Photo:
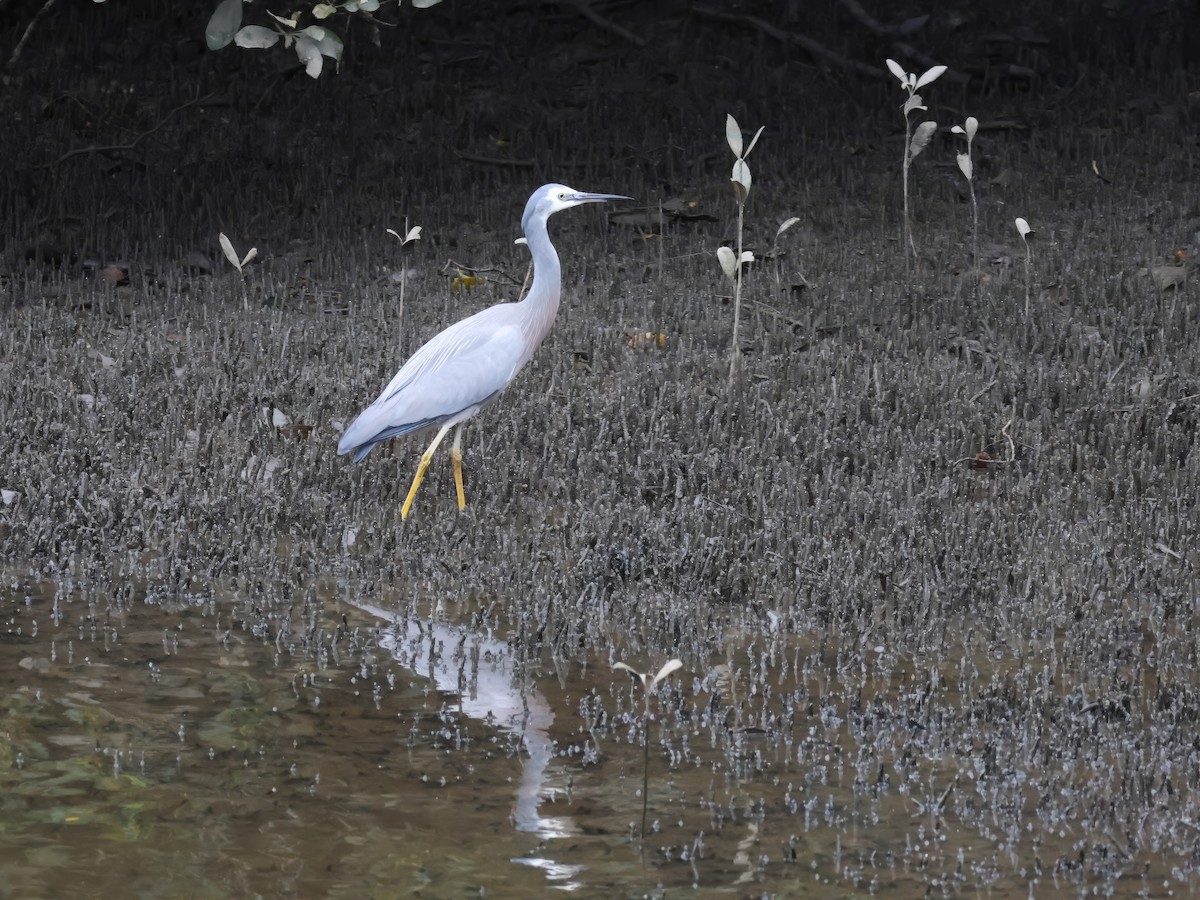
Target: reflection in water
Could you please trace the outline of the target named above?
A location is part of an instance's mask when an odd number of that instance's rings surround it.
[[[583,866],[560,863],[540,857],[522,857],[512,860],[516,863],[543,870],[550,882],[563,882],[553,886],[566,891],[573,891],[581,889],[583,885],[573,879],[584,871]]]
[[[539,805],[548,786],[547,771],[555,750],[549,732],[555,716],[546,700],[532,687],[526,692],[515,682],[510,648],[505,642],[463,628],[431,620],[408,620],[406,625],[396,621],[396,614],[368,603],[354,602],[355,607],[395,625],[380,639],[380,644],[395,660],[418,675],[432,679],[439,691],[456,695],[463,714],[498,726],[521,736],[527,756],[522,761],[522,772],[512,815],[517,830],[532,833],[544,839],[559,838],[579,833],[571,818],[540,816]],[[546,860],[522,859],[517,862],[544,868],[552,879],[570,878],[575,872]]]
[[[996,900],[1076,894],[1197,894],[1194,678],[1167,694],[1092,696],[1060,660],[1026,676],[1027,662],[994,652],[907,661],[891,672],[856,674],[835,641],[778,631],[729,652],[719,670],[676,680],[655,702],[650,751],[652,837],[639,843],[635,826],[646,762],[643,695],[622,672],[600,688],[600,664],[567,666],[531,686],[523,650],[460,627],[399,618],[365,606],[378,631],[329,634],[333,666],[308,651],[271,659],[272,641],[218,624],[223,640],[193,639],[213,629],[215,610],[131,604],[91,630],[79,606],[54,623],[55,587],[0,595],[7,635],[0,643],[0,791],[6,799],[0,822],[0,897],[65,896],[86,882],[95,896],[175,896],[161,872],[209,897],[277,896],[282,873],[307,896],[367,896],[392,883],[433,896],[533,897],[574,890],[577,896],[729,895],[913,897],[983,893]],[[405,749],[397,724],[427,738]],[[556,803],[568,772],[574,780],[569,803]],[[562,753],[579,739],[581,758]]]

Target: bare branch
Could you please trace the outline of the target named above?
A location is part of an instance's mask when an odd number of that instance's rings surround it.
[[[54,167],[76,156],[100,152],[131,151],[143,140],[156,132],[174,116],[185,109],[203,102],[215,96],[216,92],[202,97],[198,96],[172,109],[150,128],[145,131],[136,134],[132,140],[124,144],[102,145],[91,145],[67,151],[55,160],[42,165],[49,167]]]
[[[16,45],[4,70],[6,74],[10,74],[14,70],[31,35],[37,25],[53,6],[56,0],[47,0],[29,22],[24,32]]]
[[[862,25],[875,34],[887,37],[895,36],[897,28],[885,25],[876,19],[856,0],[840,0],[841,5]],[[918,61],[925,70],[935,66],[934,61],[926,54],[906,42],[893,39],[890,43],[901,56]],[[947,79],[961,84],[969,81],[969,76],[952,70]]]
[[[693,6],[692,11],[703,18],[732,23],[755,29],[786,44],[798,45],[816,57],[873,79],[887,79],[887,73],[877,67],[844,57],[812,39],[800,34],[785,31],[757,16],[736,14],[699,6]]]
[[[567,6],[602,29],[617,36],[639,48],[645,46],[645,40],[622,26],[600,15],[587,0],[541,0],[545,5],[560,5]]]

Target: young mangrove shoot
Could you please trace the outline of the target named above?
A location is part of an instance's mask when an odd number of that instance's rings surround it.
[[[978,209],[973,176],[972,142],[978,128],[978,120],[972,116],[966,119],[963,126],[956,125],[952,127],[951,132],[966,137],[966,151],[957,153],[957,164],[967,181],[972,210],[972,258],[975,286],[976,302],[981,300],[981,279],[978,237]]]
[[[238,271],[240,275],[244,275],[244,267],[257,256],[257,248],[251,248],[244,257],[239,257],[232,244],[229,238],[223,232],[219,234],[219,243],[224,254],[227,259]]]
[[[906,73],[898,63],[889,58],[886,62],[887,67],[898,80],[907,97],[902,107],[905,123],[905,139],[902,169],[903,201],[903,210],[905,234],[905,251],[906,269],[909,263],[910,255],[915,258],[916,250],[912,234],[909,197],[909,169],[914,159],[925,149],[937,128],[936,121],[925,121],[913,128],[911,116],[914,112],[927,110],[920,95],[916,93],[920,88],[933,82],[947,70],[947,66],[939,65],[932,67],[919,77],[912,73]]]
[[[257,248],[252,248],[242,257],[236,252],[229,238],[223,232],[219,234],[219,243],[226,258],[237,270],[244,280],[244,267],[257,256]],[[249,301],[243,280],[243,301],[244,309],[249,310]]]
[[[418,226],[409,227],[405,221],[406,234],[402,237],[398,232],[391,228],[386,229],[387,233],[391,235],[401,242],[401,248],[412,242],[420,239],[422,228]],[[400,273],[399,320],[400,330],[402,334],[407,267],[402,262]]]
[[[1023,217],[1016,217],[1015,225],[1024,243],[1026,252],[1025,267],[1025,294],[1024,317],[1028,321],[1030,309],[1030,287],[1031,253],[1028,237],[1034,231]]]
[[[647,673],[639,672],[623,662],[614,663],[613,670],[624,670],[630,673],[633,678],[641,683],[644,697],[643,728],[644,760],[642,795],[643,803],[641,826],[641,835],[644,842],[646,831],[646,823],[648,804],[648,784],[650,699],[651,692],[657,684],[682,667],[681,659],[674,658],[663,665],[652,677]]]
[[[797,217],[788,217],[778,228],[770,249],[767,254],[767,258],[775,261],[775,278],[777,290],[781,288],[780,269],[779,261],[784,252],[780,246],[780,239],[785,232],[801,220]],[[807,286],[807,279],[800,273],[800,280]]]
[[[734,287],[734,317],[729,379],[732,388],[740,355],[739,333],[742,278],[742,264],[754,260],[752,252],[743,249],[744,206],[753,181],[746,160],[764,130],[765,126],[759,128],[748,146],[744,147],[742,130],[732,115],[727,115],[726,128],[727,142],[735,157],[731,177],[737,203],[737,247],[736,252],[725,246],[718,248],[717,256],[723,271]]]

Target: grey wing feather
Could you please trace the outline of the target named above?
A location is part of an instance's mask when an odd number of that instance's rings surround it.
[[[524,355],[524,338],[512,303],[486,309],[447,328],[417,350],[387,385],[377,400],[346,429],[339,443],[339,455],[356,450],[355,461],[361,460],[377,442],[441,424],[468,410],[473,412],[505,388],[514,376]]]

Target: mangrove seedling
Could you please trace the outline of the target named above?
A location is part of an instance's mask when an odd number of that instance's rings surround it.
[[[412,242],[420,239],[422,229],[420,225],[409,228],[405,222],[406,233],[402,237],[396,230],[389,228],[385,231],[401,242],[401,248]],[[402,263],[400,271],[399,323],[402,330],[403,322],[404,304],[407,269]]]
[[[223,232],[219,234],[219,242],[224,255],[227,259],[237,270],[240,276],[244,277],[244,267],[257,256],[257,248],[252,248],[242,257],[235,251],[229,238]],[[243,290],[243,305],[245,309],[249,309],[249,300],[245,288],[244,279],[242,284]]]
[[[978,210],[973,175],[972,142],[978,128],[978,120],[970,115],[962,126],[956,125],[951,128],[952,133],[964,136],[966,140],[966,151],[957,153],[957,164],[967,181],[972,210],[972,258],[976,289],[976,301],[980,301],[981,283],[979,267],[978,234]]]
[[[775,261],[775,277],[777,290],[781,285],[779,259],[782,253],[780,246],[780,239],[785,232],[801,220],[797,217],[788,217],[778,228],[772,243],[771,247],[767,253],[767,258]],[[807,281],[801,273],[800,279],[807,287]]]
[[[734,287],[734,316],[729,379],[732,387],[740,354],[739,332],[740,326],[740,309],[742,278],[742,263],[754,261],[753,253],[743,249],[744,206],[753,181],[746,160],[764,130],[765,126],[759,128],[748,146],[744,146],[742,131],[733,116],[727,114],[726,127],[727,142],[735,157],[731,177],[737,203],[737,220],[736,253],[731,248],[723,246],[717,249],[717,256],[723,271]]]
[[[227,259],[238,271],[240,275],[244,275],[244,267],[257,256],[257,248],[251,248],[244,257],[240,257],[234,248],[229,238],[223,232],[219,234],[219,243],[224,254]]]
[[[1028,237],[1033,231],[1027,221],[1021,217],[1016,217],[1015,225],[1024,243],[1026,252],[1025,265],[1025,294],[1024,317],[1028,321],[1030,307],[1030,282],[1031,260],[1031,248],[1028,241]]]
[[[907,267],[910,250],[912,257],[916,256],[915,243],[912,236],[909,196],[909,169],[914,159],[925,149],[937,128],[936,121],[923,121],[913,129],[911,116],[913,112],[928,110],[917,90],[939,78],[948,68],[944,65],[933,66],[918,78],[914,73],[906,73],[898,63],[889,58],[886,62],[887,67],[898,80],[907,97],[902,107],[905,123],[905,139],[902,169],[903,209],[905,236],[905,258]]]
[[[643,803],[641,826],[641,835],[644,842],[646,831],[646,823],[648,804],[649,725],[650,713],[650,694],[654,687],[682,666],[681,659],[675,658],[666,663],[651,677],[649,673],[643,673],[622,662],[614,663],[613,670],[624,670],[630,673],[633,678],[641,682],[644,697],[643,728],[644,760],[642,795]]]

